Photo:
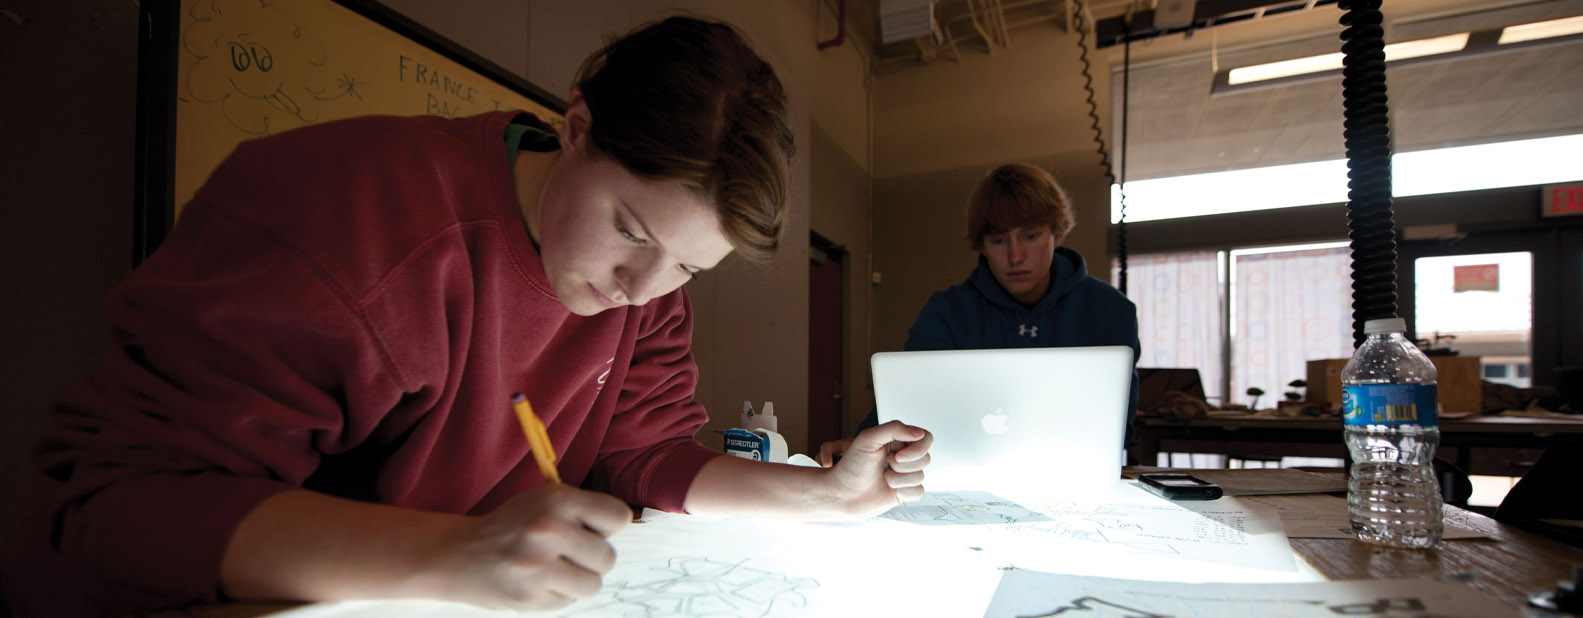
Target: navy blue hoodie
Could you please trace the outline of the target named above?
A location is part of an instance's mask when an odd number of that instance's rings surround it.
[[[1075,250],[1057,246],[1051,263],[1051,288],[1037,304],[1030,309],[1017,301],[997,282],[983,256],[968,280],[932,295],[910,329],[905,350],[985,349],[1127,345],[1133,349],[1135,364],[1140,352],[1136,306],[1115,288],[1087,274],[1084,258]],[[1129,430],[1138,405],[1138,376],[1134,369],[1127,424]]]

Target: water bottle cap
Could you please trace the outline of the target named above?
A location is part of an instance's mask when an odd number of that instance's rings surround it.
[[[1406,332],[1405,319],[1397,317],[1387,318],[1373,319],[1365,322],[1364,329],[1365,335],[1380,333],[1399,332]]]

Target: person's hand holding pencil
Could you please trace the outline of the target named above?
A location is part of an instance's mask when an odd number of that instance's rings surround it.
[[[544,425],[534,413],[523,394],[514,395],[510,401],[530,445],[531,452],[546,482],[509,499],[492,513],[469,518],[450,535],[437,540],[440,549],[429,572],[436,576],[437,598],[452,599],[486,607],[522,610],[545,610],[559,608],[599,592],[603,575],[615,564],[615,551],[607,539],[630,523],[632,513],[625,503],[610,495],[563,484],[557,471],[555,450]]]

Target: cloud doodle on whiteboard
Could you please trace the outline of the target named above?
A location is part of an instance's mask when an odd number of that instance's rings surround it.
[[[343,73],[331,84],[325,73],[326,59],[323,46],[312,32],[300,26],[278,5],[262,0],[197,0],[187,10],[192,22],[182,31],[181,41],[184,51],[197,59],[187,72],[185,101],[219,104],[228,122],[245,133],[258,136],[317,121],[320,116],[319,102],[347,96],[362,99],[357,78]]]

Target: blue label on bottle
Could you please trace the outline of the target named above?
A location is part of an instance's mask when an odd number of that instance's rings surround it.
[[[1377,384],[1345,386],[1343,390],[1343,400],[1344,424],[1349,425],[1412,425],[1437,426],[1437,390],[1435,385],[1410,384]]]

